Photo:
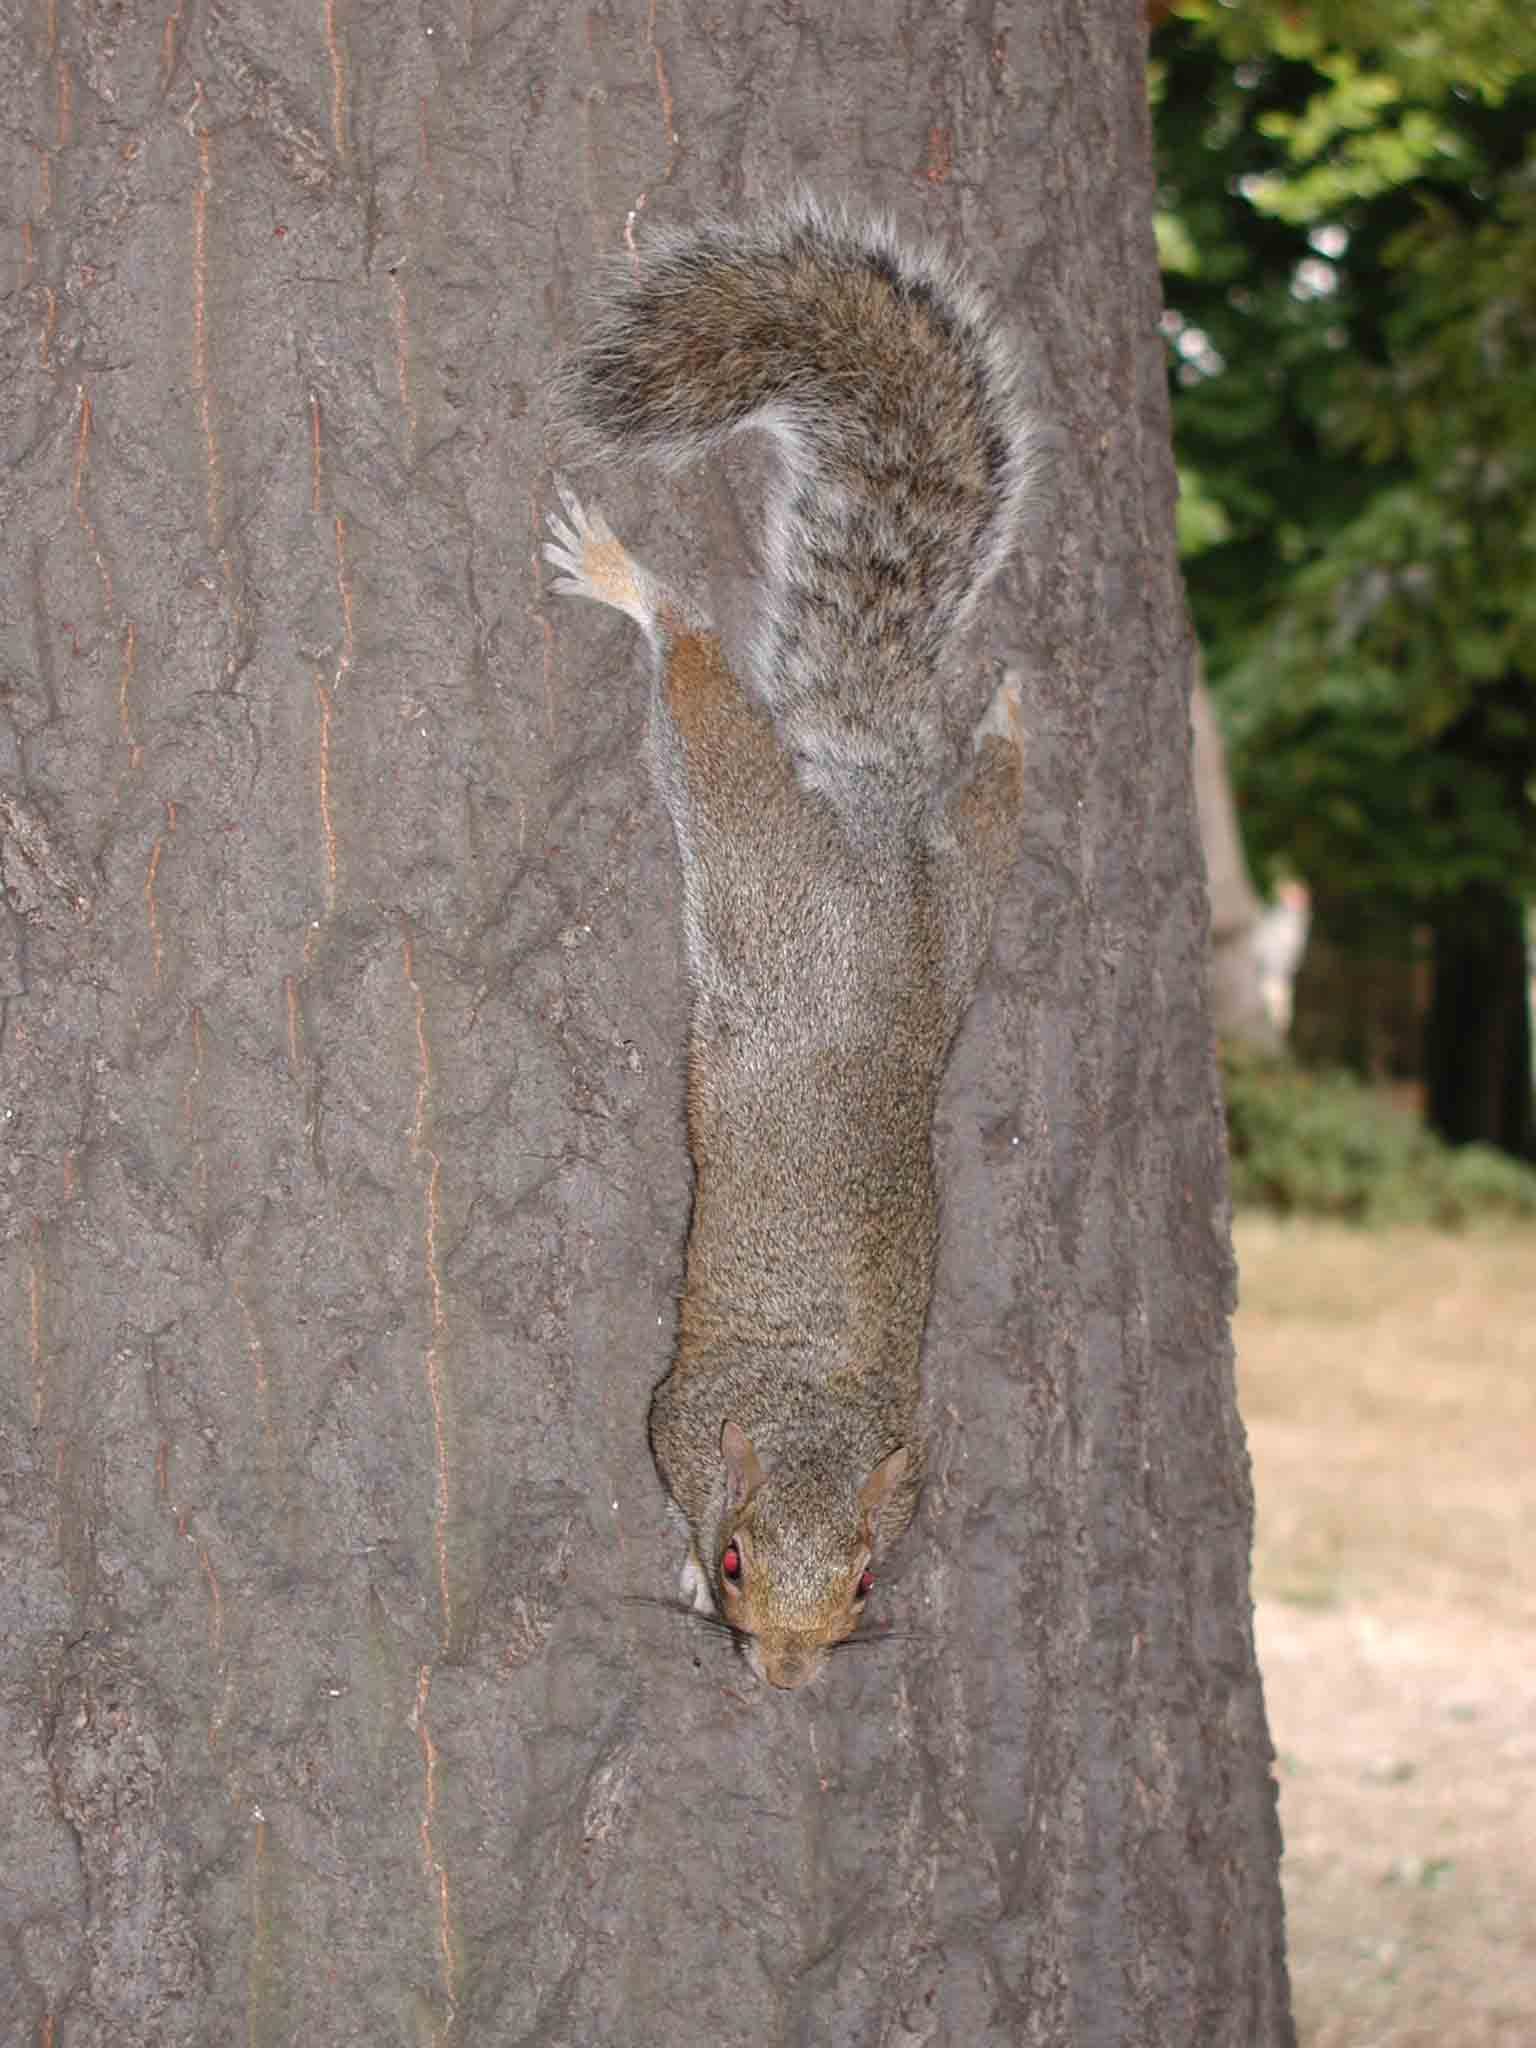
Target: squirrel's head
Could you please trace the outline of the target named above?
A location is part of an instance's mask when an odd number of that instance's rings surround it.
[[[718,1552],[708,1563],[721,1616],[742,1636],[746,1657],[757,1677],[785,1690],[806,1684],[821,1669],[829,1649],[852,1634],[862,1616],[873,1581],[872,1569],[882,1507],[908,1471],[909,1451],[904,1447],[892,1452],[871,1470],[850,1501],[829,1498],[824,1475],[798,1474],[792,1480],[765,1471],[744,1431],[726,1420],[720,1441],[727,1483]]]

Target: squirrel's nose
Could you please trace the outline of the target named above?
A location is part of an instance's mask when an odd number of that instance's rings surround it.
[[[757,1677],[779,1689],[796,1689],[815,1678],[826,1660],[820,1647],[793,1643],[777,1644],[754,1637],[749,1641],[747,1649],[748,1660]]]

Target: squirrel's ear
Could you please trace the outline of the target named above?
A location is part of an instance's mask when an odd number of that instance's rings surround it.
[[[904,1445],[886,1457],[865,1481],[858,1494],[857,1504],[860,1515],[867,1523],[874,1524],[878,1519],[880,1509],[907,1471],[909,1462],[909,1451]]]
[[[741,1507],[762,1482],[764,1474],[750,1440],[734,1421],[727,1420],[722,1427],[721,1448],[727,1471],[727,1505],[732,1510]]]

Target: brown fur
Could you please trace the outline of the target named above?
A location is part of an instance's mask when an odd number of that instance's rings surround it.
[[[649,1435],[660,1471],[691,1529],[686,1588],[742,1633],[755,1670],[777,1686],[803,1684],[860,1619],[862,1576],[911,1519],[922,1471],[917,1377],[937,1230],[929,1129],[948,1049],[983,959],[1023,795],[1017,694],[1005,686],[976,731],[971,768],[957,781],[942,755],[938,655],[1014,532],[1028,437],[1012,404],[1006,352],[971,296],[938,259],[902,250],[887,230],[840,221],[807,204],[758,226],[665,242],[602,318],[565,377],[566,398],[593,439],[676,454],[762,415],[792,425],[754,690],[745,692],[724,663],[717,639],[565,491],[550,554],[568,591],[618,605],[643,625],[656,656],[650,735],[653,768],[679,842],[693,1003],[687,1107],[696,1187],[675,1361],[652,1401]]]

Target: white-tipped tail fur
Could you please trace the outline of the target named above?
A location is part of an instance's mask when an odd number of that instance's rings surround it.
[[[776,436],[783,464],[768,501],[765,594],[752,678],[808,784],[831,789],[853,777],[933,782],[942,761],[939,667],[948,644],[1013,546],[1034,472],[1037,435],[1019,397],[1015,352],[981,296],[939,251],[904,243],[886,220],[855,218],[803,196],[744,225],[715,224],[652,236],[605,299],[557,381],[557,404],[580,452],[682,463],[744,428],[761,427]]]

